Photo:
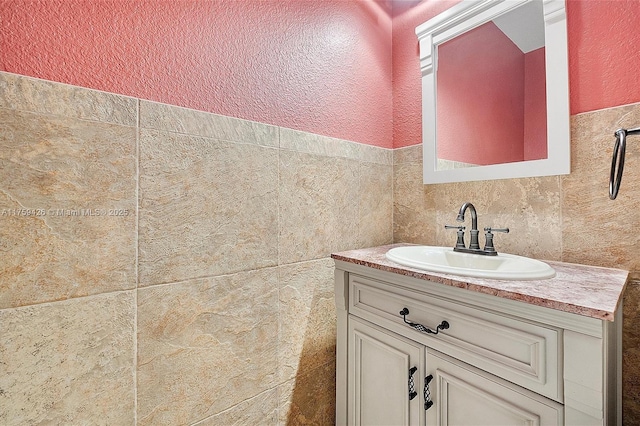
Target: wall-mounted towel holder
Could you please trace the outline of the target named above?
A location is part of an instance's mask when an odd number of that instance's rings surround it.
[[[640,127],[636,128],[630,129],[618,129],[615,133],[616,141],[614,147],[611,167],[609,189],[609,196],[612,200],[616,198],[620,187],[624,167],[626,144],[626,139],[627,135],[640,134]]]

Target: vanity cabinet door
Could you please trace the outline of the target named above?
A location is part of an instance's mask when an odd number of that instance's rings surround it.
[[[371,426],[377,425],[386,426],[425,425],[425,416],[422,391],[424,384],[424,369],[425,347],[415,342],[354,317],[350,315],[348,337],[348,425]]]
[[[428,350],[426,360],[428,373],[433,377],[427,386],[433,405],[426,412],[428,425],[484,426],[517,425],[563,425],[563,408],[561,404],[536,394],[440,353]]]

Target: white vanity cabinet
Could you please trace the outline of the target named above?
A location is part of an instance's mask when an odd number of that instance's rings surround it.
[[[353,407],[346,423],[357,425],[421,425],[426,424],[457,425],[511,425],[528,424],[557,425],[562,423],[562,406],[552,401],[548,401],[531,392],[527,392],[507,382],[404,337],[354,317],[349,320],[349,350],[347,389],[348,407]]]
[[[616,309],[614,321],[595,318],[469,290],[460,282],[437,283],[411,272],[406,275],[386,270],[385,263],[365,265],[351,262],[343,256],[333,256],[336,261],[335,290],[338,322],[337,339],[337,378],[336,425],[581,425],[621,425],[621,309]],[[433,334],[420,330],[420,325],[433,331],[445,320],[450,327]]]

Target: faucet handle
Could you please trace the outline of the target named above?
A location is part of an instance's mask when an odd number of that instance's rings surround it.
[[[509,228],[496,228],[486,227],[485,226],[484,231],[488,233],[494,232],[509,233]]]
[[[465,247],[464,238],[464,234],[465,226],[445,225],[445,229],[457,229],[457,237],[456,248],[467,248]]]
[[[453,229],[464,230],[466,229],[465,226],[449,225],[445,225],[445,229]]]
[[[493,232],[509,233],[509,228],[498,228],[484,227],[485,235],[485,239],[486,239],[484,251],[488,253],[496,253],[493,243]]]

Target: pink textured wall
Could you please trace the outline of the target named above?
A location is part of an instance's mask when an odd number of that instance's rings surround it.
[[[571,114],[640,102],[640,33],[638,26],[640,19],[640,0],[601,0],[595,1],[567,0],[570,80],[571,92]]]
[[[393,144],[394,148],[414,145],[422,143],[421,117],[422,105],[421,92],[421,76],[419,60],[419,46],[415,31],[416,26],[457,4],[461,0],[444,0],[440,1],[424,1],[412,8],[396,15],[393,19],[393,111]]]
[[[525,125],[524,121],[525,97],[525,55],[494,23],[487,23],[441,45],[438,50],[437,96],[438,148],[438,158],[482,165],[519,161],[523,161],[524,145],[513,141],[523,141]]]
[[[415,26],[460,2],[456,0],[427,0],[393,15],[393,39],[391,35],[391,18],[383,6],[389,1],[301,0],[290,1],[182,0],[0,0],[0,70],[88,87],[234,116],[385,147],[401,147],[421,143],[421,86]],[[640,18],[640,3],[636,0],[567,0],[571,105],[572,114],[640,101],[639,73],[640,55],[640,33],[636,28]]]
[[[383,147],[392,147],[392,89],[391,18],[375,1],[309,0],[284,1],[188,0],[46,0],[0,0],[0,70],[258,121]]]
[[[567,11],[570,99],[571,114],[640,102],[640,32],[637,28],[640,17],[640,0],[566,0]],[[415,7],[394,17],[393,24],[393,71],[394,75],[393,128],[394,147],[410,146],[421,143],[421,80],[418,45],[415,30],[416,26],[458,3],[454,0],[448,1],[424,1]]]

